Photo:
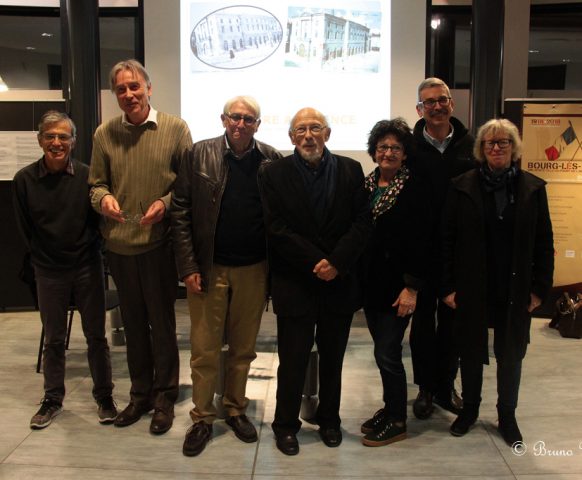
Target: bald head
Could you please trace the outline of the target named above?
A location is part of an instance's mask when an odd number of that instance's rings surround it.
[[[289,135],[293,144],[301,157],[310,163],[317,165],[323,156],[325,145],[330,136],[331,130],[328,126],[327,120],[323,114],[314,108],[307,107],[298,111],[293,117],[290,124]]]

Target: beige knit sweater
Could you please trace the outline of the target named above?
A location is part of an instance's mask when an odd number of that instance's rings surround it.
[[[157,112],[157,124],[150,122],[140,126],[127,126],[122,124],[122,116],[117,117],[99,126],[95,132],[89,177],[91,204],[96,211],[101,213],[100,204],[105,195],[112,194],[117,200],[122,210],[128,214],[138,217],[145,212],[156,199],[162,200],[166,207],[166,217],[156,225],[141,226],[134,222],[119,223],[102,215],[101,230],[108,250],[121,255],[134,255],[144,253],[158,247],[166,240],[169,233],[169,212],[172,188],[179,166],[182,153],[192,145],[191,135],[187,125],[184,121],[176,117],[162,112]]]

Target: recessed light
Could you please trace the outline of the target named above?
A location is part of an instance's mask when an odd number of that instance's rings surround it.
[[[540,51],[538,50],[528,50],[529,53],[534,54],[540,53]]]
[[[27,48],[25,49],[31,51],[36,50],[36,47],[32,46],[28,46],[24,48]]]
[[[566,59],[562,59],[562,62],[565,63],[569,63],[572,61],[568,58],[564,58]]]
[[[41,35],[41,37],[53,37],[53,34],[52,33],[44,32]]]

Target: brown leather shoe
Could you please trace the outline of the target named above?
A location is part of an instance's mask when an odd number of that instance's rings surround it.
[[[186,434],[183,446],[183,454],[186,456],[197,456],[202,452],[212,436],[213,428],[212,424],[207,424],[203,421],[199,421],[190,427]]]
[[[114,421],[114,425],[118,427],[123,427],[131,425],[138,421],[141,417],[147,413],[151,408],[145,406],[141,406],[133,403],[129,403],[127,407],[121,412],[117,416]]]
[[[448,393],[441,395],[436,395],[434,398],[434,403],[444,409],[457,415],[459,415],[463,407],[463,401],[454,388]]]
[[[420,390],[416,399],[413,404],[413,412],[415,416],[419,419],[428,419],[432,414],[434,410],[433,399],[432,393],[428,392],[424,390]]]
[[[256,429],[252,423],[248,419],[246,415],[242,414],[243,415],[231,416],[227,417],[225,421],[233,430],[237,438],[244,442],[248,443],[252,443],[258,441],[258,437]]]
[[[152,417],[150,428],[150,433],[158,435],[165,433],[172,427],[174,415],[173,412],[168,413],[160,409],[156,409]]]

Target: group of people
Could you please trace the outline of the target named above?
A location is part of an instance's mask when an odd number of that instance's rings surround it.
[[[515,418],[522,360],[528,343],[531,313],[546,297],[553,278],[553,243],[544,182],[519,168],[520,140],[516,127],[506,120],[492,120],[479,129],[476,142],[453,113],[454,103],[446,83],[434,77],[419,85],[417,111],[421,118],[412,130],[402,118],[378,121],[368,136],[368,152],[378,167],[365,178],[360,162],[327,150],[331,127],[322,113],[310,107],[299,110],[290,121],[289,135],[295,151],[285,158],[274,148],[254,138],[261,122],[260,108],[254,97],[238,96],[226,101],[221,116],[224,134],[193,144],[186,122],[151,107],[152,82],[143,66],[133,59],[114,65],[109,81],[123,114],[99,126],[95,133],[90,168],[71,157],[76,135],[74,122],[64,113],[48,111],[39,124],[38,140],[44,157],[15,174],[14,193],[17,220],[32,258],[45,337],[43,357],[44,397],[29,426],[43,429],[61,412],[64,397],[66,312],[72,297],[81,315],[99,421],[125,428],[152,411],[150,433],[163,434],[172,427],[179,386],[179,363],[174,306],[179,279],[186,286],[191,325],[192,425],[185,435],[183,454],[198,456],[211,439],[217,412],[213,399],[219,373],[219,358],[226,343],[223,404],[226,422],[242,442],[257,442],[257,429],[247,416],[246,386],[263,310],[270,296],[277,317],[278,367],[275,417],[272,423],[277,448],[286,455],[297,455],[302,391],[313,343],[317,344],[319,367],[319,401],[314,418],[325,446],[336,447],[342,443],[340,408],[342,365],[354,312],[362,307],[374,342],[374,355],[382,380],[384,406],[361,425],[364,446],[381,446],[406,438],[407,387],[401,344],[411,318],[411,347],[415,382],[420,388],[412,409],[417,419],[429,418],[437,405],[458,415],[450,430],[453,435],[464,435],[478,418],[484,363],[488,363],[488,327],[494,327],[494,352],[497,359],[499,430],[509,444],[522,439]],[[110,355],[105,333],[104,281],[101,237],[104,241],[106,264],[117,286],[126,340],[130,385],[129,404],[119,413],[113,400]],[[453,386],[460,365],[462,401]]]

